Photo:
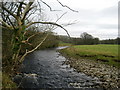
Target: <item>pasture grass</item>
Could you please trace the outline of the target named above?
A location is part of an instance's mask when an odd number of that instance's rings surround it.
[[[69,43],[65,43],[61,41],[60,41],[58,45],[59,46],[71,46],[73,45]]]
[[[113,66],[118,67],[120,68],[120,64],[119,51],[120,47],[119,49],[119,45],[107,45],[103,44],[105,45],[75,45],[69,48],[67,48],[63,50],[60,51],[65,54],[69,57],[72,57],[77,59],[82,58],[88,59],[89,61],[89,59],[97,61],[100,61],[101,63],[108,64]]]

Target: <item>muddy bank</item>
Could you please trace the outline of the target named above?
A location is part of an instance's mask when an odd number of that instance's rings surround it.
[[[118,68],[104,64],[103,65],[100,61],[96,61],[85,59],[75,59],[71,57],[68,57],[68,56],[64,54],[60,51],[62,55],[66,57],[68,59],[64,62],[68,65],[71,65],[69,66],[73,68],[78,72],[82,72],[88,75],[93,77],[97,77],[101,82],[102,87],[108,90],[112,88],[114,89],[115,88],[120,88],[120,83],[119,74],[120,70]]]

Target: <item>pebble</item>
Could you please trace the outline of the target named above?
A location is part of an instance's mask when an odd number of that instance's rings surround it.
[[[107,65],[99,63],[101,62],[96,62],[92,60],[88,60],[78,59],[79,60],[71,58],[72,59],[68,60],[70,61],[65,63],[70,64],[70,66],[76,69],[77,71],[82,72],[93,77],[95,77],[94,79],[98,80],[98,79],[102,81],[102,83],[100,83],[104,88],[108,88],[110,87],[117,88],[119,84],[118,84],[117,80],[118,82],[118,74],[119,76],[118,71],[118,69],[114,67]]]

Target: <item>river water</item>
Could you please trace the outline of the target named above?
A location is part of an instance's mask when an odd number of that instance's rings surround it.
[[[97,78],[93,78],[89,76],[88,76],[81,72],[81,73],[76,72],[75,70],[68,65],[64,64],[64,63],[67,59],[65,57],[61,56],[59,52],[57,52],[58,49],[62,49],[66,47],[59,47],[55,49],[43,50],[39,50],[32,53],[27,56],[24,61],[22,66],[21,67],[20,71],[23,75],[22,74],[22,79],[18,80],[17,83],[18,83],[20,87],[25,88],[90,88],[99,87],[99,80]]]

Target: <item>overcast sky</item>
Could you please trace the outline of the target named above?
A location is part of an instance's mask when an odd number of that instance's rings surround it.
[[[66,5],[75,10],[79,11],[78,13],[70,11],[70,10],[66,8],[61,6],[56,0],[43,0],[49,3],[48,4],[52,5],[52,8],[56,10],[63,10],[61,11],[49,12],[48,8],[46,7],[45,6],[47,16],[50,20],[51,21],[55,21],[57,18],[57,16],[61,16],[63,13],[67,12],[67,14],[66,14],[57,22],[61,24],[67,23],[74,22],[77,23],[70,26],[65,27],[68,31],[72,37],[80,37],[80,34],[84,32],[86,32],[94,36],[94,37],[98,37],[100,39],[109,39],[116,38],[118,35],[118,1],[120,0],[59,0],[62,4]],[[65,31],[59,28],[54,31],[60,35],[66,35]]]

